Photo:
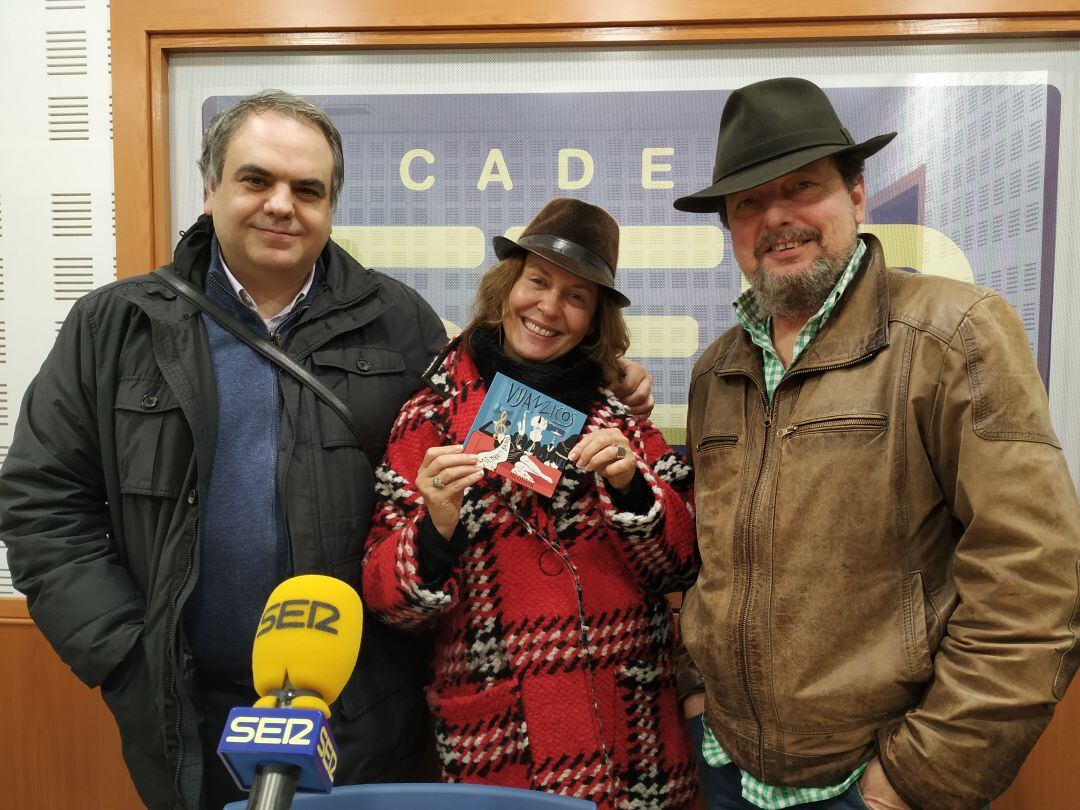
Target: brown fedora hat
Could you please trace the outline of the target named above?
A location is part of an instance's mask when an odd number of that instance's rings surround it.
[[[594,282],[607,290],[621,308],[630,305],[629,299],[614,287],[614,278],[619,246],[619,226],[612,216],[600,207],[571,198],[558,198],[547,203],[525,229],[516,242],[500,235],[492,239],[495,254],[501,260],[521,250],[533,253],[582,278]]]
[[[827,96],[818,86],[808,80],[796,78],[777,78],[754,83],[734,91],[725,104],[722,114],[711,186],[696,193],[676,199],[675,209],[694,212],[715,212],[721,209],[724,195],[748,189],[775,179],[823,157],[847,153],[864,158],[876,153],[896,136],[895,132],[877,136],[857,144],[839,119]]]

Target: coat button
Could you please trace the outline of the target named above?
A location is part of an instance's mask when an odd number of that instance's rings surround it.
[[[149,409],[157,406],[159,401],[157,396],[148,393],[143,396],[141,400],[142,406]]]
[[[356,367],[361,371],[368,371],[370,368],[370,363],[366,359],[362,358],[356,361]]]
[[[542,572],[548,576],[557,576],[562,573],[564,567],[561,558],[554,551],[547,549],[540,554],[539,561],[539,566]]]

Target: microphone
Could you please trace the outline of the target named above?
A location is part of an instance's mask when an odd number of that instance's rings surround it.
[[[256,632],[252,654],[253,685],[260,696],[252,708],[240,707],[231,710],[217,750],[240,789],[249,791],[248,810],[281,810],[290,807],[295,791],[330,792],[337,763],[337,748],[327,721],[330,716],[329,704],[336,700],[353,671],[359,651],[363,618],[361,601],[356,591],[340,579],[318,575],[301,575],[280,583],[269,596]]]

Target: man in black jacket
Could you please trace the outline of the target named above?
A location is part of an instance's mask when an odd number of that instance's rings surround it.
[[[250,645],[264,600],[277,582],[291,574],[319,572],[358,584],[360,551],[372,512],[373,472],[396,414],[445,340],[442,322],[416,292],[392,278],[364,269],[330,240],[331,216],[344,177],[340,136],[322,111],[291,95],[264,92],[218,115],[207,131],[200,163],[208,191],[205,213],[182,237],[170,268],[263,337],[267,334],[346,402],[368,440],[364,453],[346,424],[314,395],[152,276],[121,280],[77,301],[27,396],[0,479],[1,530],[17,587],[26,594],[31,615],[64,660],[87,685],[98,685],[120,728],[125,759],[143,802],[154,808],[216,807],[239,796],[213,751],[229,706],[251,704]],[[424,654],[413,641],[370,621],[358,664],[334,711],[333,728],[341,749],[338,783],[405,778],[427,735],[420,681]]]
[[[205,135],[200,165],[208,195],[204,215],[183,235],[168,269],[202,291],[258,335],[269,337],[345,402],[366,438],[363,449],[346,423],[312,393],[151,275],[117,281],[78,300],[28,392],[0,478],[0,537],[7,545],[15,584],[27,597],[30,614],[65,662],[88,686],[98,685],[119,726],[126,763],[143,801],[151,808],[216,808],[240,796],[214,752],[229,707],[252,703],[250,647],[262,606],[273,587],[289,575],[322,572],[358,585],[362,542],[369,529],[374,497],[374,472],[398,411],[447,337],[441,321],[414,289],[359,265],[330,239],[332,213],[345,176],[340,135],[325,113],[298,97],[270,90],[243,100],[214,118]],[[338,784],[408,778],[428,736],[421,688],[427,653],[420,642],[369,619],[355,672],[336,703],[331,723],[340,748]],[[619,392],[637,413],[651,410],[651,382],[640,366],[631,364]]]

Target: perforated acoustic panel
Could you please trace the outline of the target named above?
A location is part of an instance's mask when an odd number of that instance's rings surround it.
[[[89,140],[89,99],[85,96],[50,96],[48,100],[48,109],[49,139],[53,141],[70,140]]]
[[[9,0],[0,4],[0,76],[4,76],[4,114],[0,121],[0,147],[4,156],[0,179],[0,461],[6,456],[23,393],[53,343],[60,323],[78,296],[115,278],[111,100],[108,42],[108,4],[106,0]],[[0,544],[0,596],[14,595],[3,548]]]

